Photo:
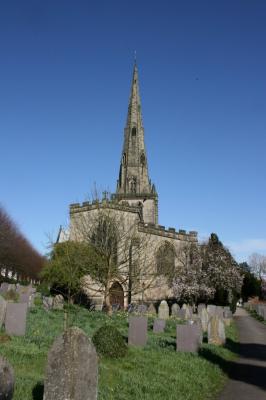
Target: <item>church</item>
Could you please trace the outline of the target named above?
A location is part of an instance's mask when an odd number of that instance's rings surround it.
[[[139,85],[138,71],[136,63],[134,65],[126,123],[124,131],[124,140],[116,188],[116,192],[109,197],[105,195],[101,201],[96,199],[91,202],[76,203],[70,205],[70,223],[67,238],[65,231],[60,230],[58,241],[72,240],[85,241],[85,232],[93,228],[101,213],[111,216],[116,220],[119,232],[118,241],[117,263],[120,267],[116,275],[112,277],[109,288],[111,305],[119,304],[120,308],[125,308],[132,303],[149,303],[173,297],[171,286],[171,274],[178,268],[182,247],[198,243],[197,232],[193,231],[177,230],[171,227],[167,228],[158,224],[158,194],[155,186],[152,182],[149,175],[147,154],[145,145]],[[85,280],[84,289],[86,293],[95,304],[100,310],[105,300],[104,291],[100,283],[87,276]]]

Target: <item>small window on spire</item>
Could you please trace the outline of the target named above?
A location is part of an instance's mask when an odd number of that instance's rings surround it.
[[[134,137],[136,136],[136,129],[137,128],[133,127],[131,133],[133,138]]]

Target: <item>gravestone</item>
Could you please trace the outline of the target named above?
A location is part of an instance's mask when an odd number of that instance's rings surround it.
[[[207,310],[210,317],[214,316],[216,311],[216,305],[212,305],[211,304],[207,305]]]
[[[159,306],[158,313],[158,319],[168,319],[169,317],[169,308],[167,302],[164,300],[162,300]]]
[[[172,306],[171,311],[171,315],[174,317],[179,317],[179,313],[180,309],[179,305],[176,303],[175,302]]]
[[[200,303],[199,305],[198,303],[197,310],[197,311],[199,315],[202,309],[206,309],[206,305],[204,303]]]
[[[13,369],[6,359],[4,357],[0,356],[0,400],[11,400],[13,396],[15,382],[15,378]]]
[[[232,318],[233,316],[232,312],[229,308],[229,310],[225,310],[223,314],[224,314],[224,318]]]
[[[1,295],[0,298],[0,330],[5,320],[6,310],[7,304],[5,300]]]
[[[26,329],[26,325],[27,309],[28,307],[26,303],[10,303],[8,302],[7,304],[5,320],[5,329],[7,334],[17,336],[21,336],[25,335]]]
[[[152,304],[154,303],[150,303],[149,307],[148,307],[147,311],[149,314],[156,315],[156,309],[154,305]]]
[[[56,310],[63,310],[64,304],[64,297],[60,294],[59,294],[55,296],[53,300],[53,309]]]
[[[223,307],[219,306],[216,306],[215,313],[218,317],[219,315],[219,318],[223,318],[224,314],[224,310]]]
[[[0,290],[0,294],[5,294],[8,290],[9,284],[7,282],[3,282],[1,285]]]
[[[45,310],[48,311],[52,309],[53,305],[53,299],[52,297],[48,297],[44,296],[43,299],[43,305]]]
[[[67,330],[55,340],[48,354],[48,360],[45,377],[44,386],[44,396],[43,400],[97,400],[98,368],[98,357],[94,346],[91,341],[81,329],[76,327],[72,327]]]
[[[128,343],[129,345],[140,346],[145,346],[147,342],[147,337],[148,321],[147,317],[141,316],[130,316],[129,321]]]
[[[160,319],[155,319],[153,325],[153,332],[156,333],[160,333],[164,332],[164,331],[166,324],[166,320]]]
[[[176,328],[176,351],[191,352],[197,352],[199,348],[200,344],[200,338],[199,329],[197,325],[195,324],[188,324],[184,325],[177,325]]]
[[[181,319],[185,319],[186,315],[186,311],[184,309],[180,309],[178,313],[178,317]]]
[[[225,329],[223,320],[219,317],[219,316],[215,315],[210,318],[210,320],[208,324],[208,343],[211,344],[220,345],[224,344],[226,339],[225,334]]]
[[[185,319],[187,320],[192,318],[192,308],[188,305],[184,303],[182,306],[182,310],[186,311],[185,312]]]
[[[209,315],[205,306],[204,308],[202,308],[199,314],[199,315],[201,322],[203,332],[207,332],[209,319]]]
[[[147,310],[147,306],[144,304],[139,304],[137,308],[137,312],[142,314],[146,312]]]
[[[197,317],[194,321],[193,319],[193,324],[194,324],[196,329],[198,330],[199,344],[200,345],[202,345],[203,339],[203,330],[201,322],[201,319]]]

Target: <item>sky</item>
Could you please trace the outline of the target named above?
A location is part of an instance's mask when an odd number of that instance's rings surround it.
[[[114,0],[83,1],[55,0],[11,0],[0,4],[0,202],[33,245],[42,253],[46,253],[49,241],[55,239],[60,225],[67,225],[69,204],[89,200],[95,184],[99,190],[115,191],[119,168],[135,51],[137,55],[144,126],[150,177],[155,184],[159,195],[159,223],[168,227],[197,231],[201,240],[216,232],[223,243],[228,246],[238,261],[245,261],[252,252],[266,254],[266,73],[266,0],[188,0],[184,1]]]

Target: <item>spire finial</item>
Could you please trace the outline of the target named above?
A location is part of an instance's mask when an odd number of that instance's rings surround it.
[[[137,61],[137,52],[138,51],[134,50],[134,65],[136,65]]]

